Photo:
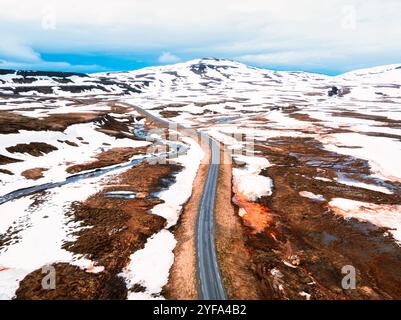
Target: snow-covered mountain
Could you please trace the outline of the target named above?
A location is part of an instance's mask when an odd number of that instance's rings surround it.
[[[147,97],[151,101],[153,96],[157,96],[158,100],[162,97],[167,95],[170,101],[172,96],[181,100],[198,98],[202,100],[203,95],[209,98],[248,99],[253,103],[279,104],[283,105],[290,104],[294,99],[299,103],[313,103],[327,99],[327,91],[334,86],[347,88],[341,92],[348,94],[348,99],[360,99],[362,95],[367,95],[374,100],[394,95],[392,90],[401,88],[401,65],[390,65],[359,70],[333,77],[320,74],[303,72],[277,71],[256,68],[234,61],[224,59],[204,58],[173,65],[143,68],[139,70],[124,72],[109,72],[89,74],[56,72],[0,70],[0,94],[7,95],[26,95],[97,96],[111,95]],[[378,90],[372,91],[373,86]]]
[[[362,78],[367,79],[371,78],[372,79],[376,77],[385,75],[387,76],[390,74],[398,74],[398,76],[401,69],[401,64],[390,64],[392,65],[387,65],[379,66],[368,68],[360,69],[342,74],[343,75],[337,76],[339,77],[347,79],[356,78]],[[401,81],[400,77],[397,81]]]
[[[330,78],[324,75],[301,72],[290,72],[276,71],[254,68],[238,62],[222,59],[207,58],[205,59],[198,59],[172,65],[146,68],[129,72],[102,73],[93,75],[94,77],[107,78],[117,82],[122,82],[126,84],[135,83],[146,84],[146,93],[151,93],[157,91],[168,91],[178,95],[182,95],[203,92],[210,94],[223,92],[227,95],[233,95],[248,91],[261,91],[265,88],[282,87],[292,87],[301,90],[328,80]]]
[[[160,86],[177,85],[181,83],[191,83],[202,88],[212,86],[225,85],[234,83],[245,84],[282,83],[287,81],[290,82],[313,80],[325,80],[328,76],[303,72],[291,72],[275,71],[255,68],[232,60],[208,58],[198,59],[172,65],[145,68],[138,70],[127,72],[111,72],[94,74],[94,76],[102,77],[126,82],[148,81],[154,84],[159,83]]]
[[[140,92],[140,88],[134,83],[127,84],[110,80],[101,76],[92,77],[91,75],[81,73],[59,72],[33,71],[0,70],[0,94],[7,95],[57,95],[64,96],[87,95],[96,95],[107,94],[122,95],[136,93]]]

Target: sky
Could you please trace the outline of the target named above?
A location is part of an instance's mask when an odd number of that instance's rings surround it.
[[[337,74],[355,69],[387,64],[401,63],[401,0],[204,0],[200,1],[188,0],[37,0],[0,0],[0,68],[42,70],[56,70],[88,72],[131,70],[148,66],[171,64],[197,58],[210,57],[233,59],[253,66],[278,70],[299,70],[329,74]]]

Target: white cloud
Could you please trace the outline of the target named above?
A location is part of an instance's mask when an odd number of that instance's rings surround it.
[[[173,59],[168,52],[173,52],[182,59],[204,56],[239,57],[244,61],[272,64],[300,62],[315,60],[325,64],[331,58],[336,63],[358,61],[388,63],[397,58],[396,53],[401,51],[401,29],[398,24],[401,13],[401,0],[330,0],[326,1],[306,0],[203,0],[202,5],[194,6],[194,1],[182,0],[114,0],[112,4],[106,1],[86,0],[55,1],[51,0],[1,0],[0,21],[0,39],[7,35],[19,40],[12,50],[1,48],[0,59],[13,60],[35,59],[35,52],[89,53],[106,52],[111,54],[126,53],[149,53],[166,52],[166,56],[160,55],[161,63],[172,63]],[[42,28],[49,25],[50,20],[52,28]]]
[[[57,61],[45,61],[39,57],[33,61],[24,61],[24,62],[13,60],[8,60],[0,59],[0,69],[14,69],[37,70],[44,70],[42,69],[50,70],[54,70],[67,71],[71,70],[80,71],[98,71],[102,69],[102,67],[96,64],[90,65],[81,65],[71,64],[67,62]]]
[[[15,59],[19,61],[30,61],[32,62],[40,60],[40,54],[36,52],[29,46],[19,42],[14,39],[11,39],[3,36],[0,42],[0,56],[5,58],[9,57]]]
[[[263,54],[254,54],[239,56],[234,59],[236,60],[248,63],[252,63],[260,65],[270,65],[293,66],[297,65],[312,66],[317,66],[323,62],[332,60],[337,59],[341,57],[340,55],[331,54],[330,52],[310,51],[284,51],[282,52],[271,53]]]
[[[181,60],[180,59],[180,58],[168,52],[164,52],[159,56],[158,61],[161,63],[165,64],[171,63],[175,63]]]
[[[326,65],[340,60],[344,61],[344,56],[324,51],[282,51],[274,53],[258,54],[252,54],[235,57],[234,59],[245,63],[250,63],[257,66],[263,66],[270,65],[283,67],[291,69],[298,69],[301,65],[303,70],[308,69],[308,68],[313,70],[318,69],[323,69]]]
[[[73,65],[67,62],[51,62],[40,59],[34,62],[27,62],[9,61],[0,59],[0,69],[13,69],[36,70],[54,70],[67,71],[71,70],[78,71],[98,71],[102,69],[102,67],[98,65]]]

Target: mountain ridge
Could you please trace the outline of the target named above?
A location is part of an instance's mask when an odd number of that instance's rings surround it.
[[[388,65],[356,70],[336,76],[331,76],[315,73],[300,71],[278,71],[253,67],[234,60],[214,58],[201,58],[170,65],[148,67],[136,70],[119,72],[81,73],[69,72],[39,71],[0,69],[0,95],[62,95],[69,96],[92,95],[115,95],[120,96],[140,94],[154,88],[168,87],[174,90],[179,86],[197,90],[237,90],[246,90],[254,88],[271,87],[279,85],[286,87],[297,87],[301,90],[310,91],[310,87],[320,86],[326,89],[333,86],[353,86],[358,82],[400,85],[400,64]]]
[[[226,62],[243,65],[251,69],[264,70],[275,72],[294,73],[301,73],[322,75],[333,78],[343,76],[348,74],[368,72],[377,70],[378,72],[389,71],[397,69],[401,69],[401,63],[380,65],[376,65],[371,67],[360,68],[342,73],[334,76],[322,73],[298,70],[277,70],[252,66],[236,60],[224,58],[206,57],[202,58],[197,58],[173,64],[149,66],[137,69],[123,71],[115,70],[117,71],[91,72],[88,73],[80,72],[58,71],[48,70],[20,69],[6,69],[0,68],[0,75],[11,74],[22,75],[30,72],[32,77],[36,73],[39,75],[49,75],[63,77],[76,75],[77,76],[88,76],[105,74],[126,73],[135,72],[142,70],[167,67],[202,63],[205,61]]]

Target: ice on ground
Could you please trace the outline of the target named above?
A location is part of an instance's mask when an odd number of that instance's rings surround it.
[[[306,300],[310,300],[311,296],[312,295],[304,291],[303,291],[299,293],[300,296],[305,297]]]
[[[245,164],[245,168],[233,168],[233,185],[235,193],[239,193],[246,197],[246,201],[255,201],[259,198],[263,196],[267,196],[272,194],[273,182],[271,178],[259,175],[262,169],[269,167],[270,165],[269,161],[266,158],[238,155],[233,158],[238,162],[241,162]]]
[[[329,202],[329,206],[335,214],[341,216],[346,219],[354,218],[360,221],[364,221],[369,222],[379,227],[388,228],[390,232],[399,245],[401,245],[401,205],[383,205],[363,202],[342,198],[334,198]]]
[[[157,196],[165,202],[155,206],[151,211],[154,214],[164,217],[167,221],[167,228],[177,223],[180,214],[182,210],[182,206],[188,201],[192,193],[192,186],[200,164],[204,156],[204,152],[198,143],[191,138],[183,137],[182,139],[184,143],[188,144],[189,148],[186,154],[179,157],[174,161],[180,164],[185,168],[176,175],[176,181],[167,189],[160,192]]]
[[[236,149],[240,150],[243,147],[241,142],[239,142],[236,138],[224,133],[220,132],[219,131],[215,129],[211,129],[206,131],[209,136],[214,139],[222,143],[227,146],[228,146],[232,149]]]
[[[176,243],[174,235],[166,229],[176,224],[181,213],[183,205],[187,202],[191,195],[194,180],[204,155],[202,148],[195,140],[187,137],[182,137],[181,140],[189,146],[186,154],[180,156],[173,161],[183,165],[184,169],[177,174],[175,182],[167,189],[160,192],[157,196],[165,202],[154,206],[150,213],[159,215],[163,217],[167,220],[167,224],[163,230],[149,238],[144,248],[133,253],[130,258],[130,263],[123,271],[121,275],[124,277],[128,291],[133,285],[138,284],[145,288],[145,292],[129,292],[128,299],[164,299],[160,292],[168,280],[169,272],[174,260],[174,250]]]
[[[326,182],[332,182],[332,180],[324,177],[314,177],[314,179]]]
[[[165,229],[163,229],[148,239],[143,249],[137,251],[130,256],[130,263],[124,269],[120,275],[125,279],[128,290],[137,284],[145,288],[145,292],[134,292],[130,291],[128,295],[129,300],[163,299],[160,293],[164,285],[167,283],[170,269],[174,261],[174,255],[173,251],[177,242],[171,232]]]
[[[0,182],[0,196],[12,191],[32,186],[32,180],[28,180],[21,176],[22,172],[28,169],[37,168],[43,168],[48,170],[43,172],[44,177],[35,181],[35,185],[64,180],[68,175],[66,168],[74,164],[79,164],[95,160],[96,155],[111,148],[124,147],[130,147],[135,148],[150,145],[151,143],[147,141],[136,141],[127,138],[119,139],[109,136],[96,130],[96,125],[89,123],[71,125],[64,132],[50,131],[28,131],[22,130],[18,133],[12,134],[4,134],[0,135],[0,154],[9,157],[24,161],[9,164],[1,166],[2,169],[7,169],[15,174],[12,176],[2,176]],[[42,142],[53,146],[58,149],[42,156],[36,157],[28,154],[10,153],[5,148],[21,144],[28,144],[31,142]],[[66,140],[77,143],[79,147],[71,146],[62,142]],[[87,144],[82,144],[78,137],[82,137]]]
[[[369,161],[372,170],[378,177],[386,180],[401,181],[401,168],[400,164],[401,154],[401,142],[397,140],[384,137],[374,137],[356,133],[338,133],[326,137],[322,137],[321,141],[323,142],[324,148],[330,151],[351,156]]]
[[[4,237],[16,231],[9,242],[0,249],[0,267],[5,268],[0,274],[0,282],[2,287],[0,298],[5,299],[12,299],[20,281],[31,272],[45,265],[61,262],[67,262],[85,269],[89,272],[102,272],[102,266],[95,266],[93,262],[81,255],[77,255],[62,248],[63,244],[67,241],[74,241],[75,237],[71,234],[81,228],[79,224],[70,221],[68,214],[72,203],[76,201],[84,201],[91,195],[99,191],[101,187],[101,177],[94,177],[71,183],[55,189],[49,190],[42,196],[46,201],[42,203],[34,204],[35,196],[19,198],[0,205],[0,232]],[[114,174],[123,173],[123,168],[113,173]],[[111,172],[104,177],[111,177]]]
[[[299,194],[300,196],[308,198],[315,201],[320,201],[322,202],[326,200],[324,196],[320,194],[315,194],[311,192],[307,191],[303,191],[299,192]]]
[[[311,123],[298,120],[295,119],[290,117],[282,112],[277,110],[275,110],[266,114],[266,119],[275,122],[271,125],[278,128],[289,128],[294,130],[306,129],[310,129],[315,127],[311,124]]]
[[[393,192],[387,188],[386,187],[370,184],[365,183],[361,182],[348,178],[344,175],[339,175],[339,177],[335,178],[336,182],[350,186],[361,188],[365,189],[379,192],[387,194],[393,194]]]

